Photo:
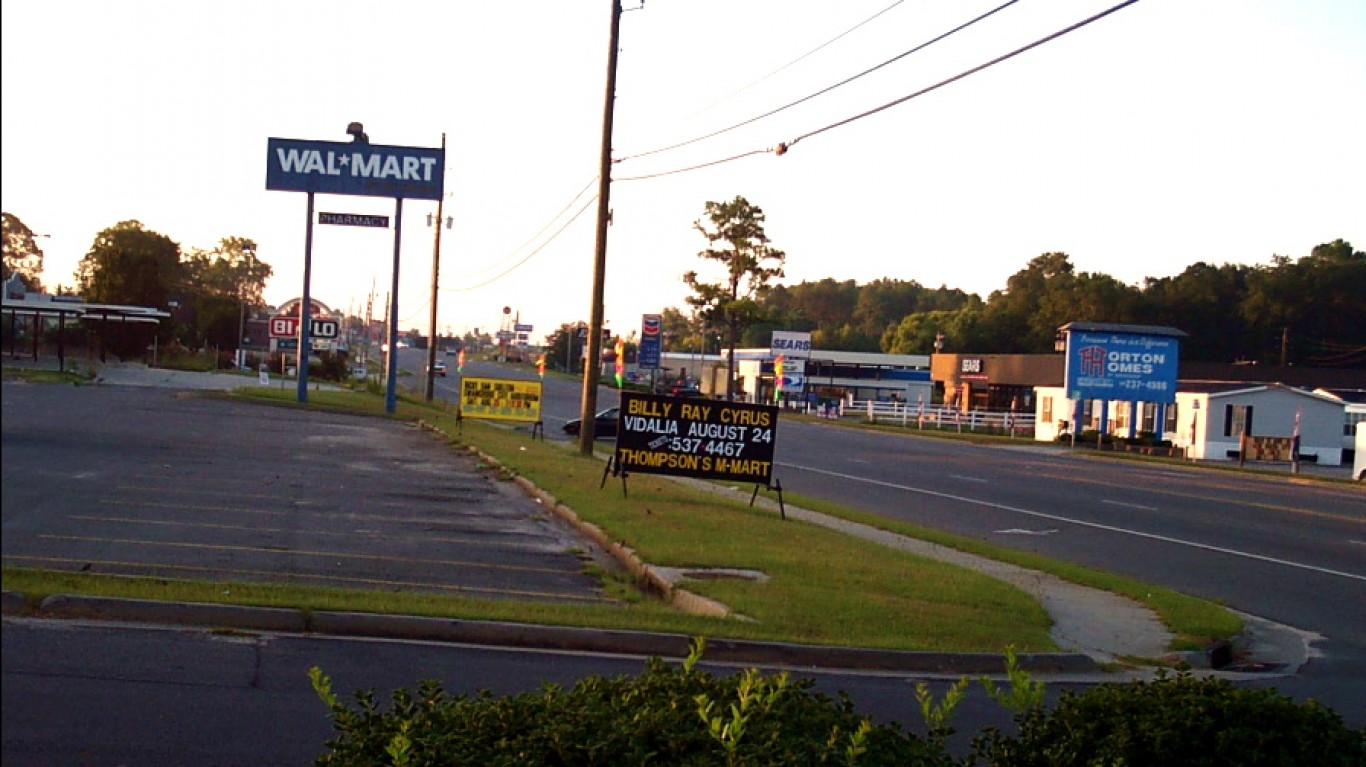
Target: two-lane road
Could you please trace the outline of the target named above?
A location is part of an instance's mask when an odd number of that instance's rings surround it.
[[[780,428],[776,470],[785,490],[841,503],[905,521],[1130,576],[1222,603],[1236,610],[1323,635],[1316,648],[1324,654],[1301,674],[1310,686],[1320,680],[1326,693],[1348,684],[1348,697],[1333,703],[1355,710],[1354,720],[1366,719],[1366,492],[1358,486],[1123,461],[1096,460],[1046,446],[992,447],[787,421]]]

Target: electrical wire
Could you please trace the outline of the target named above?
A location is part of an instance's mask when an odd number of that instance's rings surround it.
[[[774,147],[752,150],[713,161],[662,172],[622,178],[613,180],[630,181],[657,178],[713,166],[755,155],[771,153],[781,156],[802,140],[815,136],[875,114],[960,80],[1081,28],[1139,1],[1127,0],[1119,4],[1017,49],[908,95],[853,116],[801,135],[789,142],[781,142]]]
[[[576,201],[598,181],[598,177],[594,176],[579,192],[570,199],[568,203],[539,230],[523,243],[509,253],[506,257],[475,270],[455,277],[456,281],[471,278],[498,268],[503,263],[528,246],[544,233],[561,217],[571,208]]]
[[[787,63],[732,92],[691,113],[688,117],[695,116],[731,99],[764,81],[769,79],[834,43],[886,13],[901,4],[905,0],[896,0],[892,4],[827,41]]]
[[[784,153],[798,142],[878,113],[962,79],[1056,39],[1101,19],[1139,1],[1127,0],[1121,3],[1074,24],[996,58],[906,96],[872,109],[799,136],[791,141],[779,144],[775,151],[779,154]]]
[[[894,57],[827,87],[784,105],[719,130],[671,145],[622,157],[612,162],[617,163],[661,153],[703,141],[764,119],[844,86],[910,55],[926,48],[995,14],[1014,4],[1020,0],[1008,0],[1005,3],[953,28]]]
[[[475,290],[486,286],[501,279],[522,266],[552,242],[571,224],[575,221],[599,198],[595,193],[585,204],[548,239],[522,259],[504,271],[488,280],[472,286],[457,288],[441,288],[441,290],[449,292],[465,292]]]
[[[729,157],[691,166],[656,173],[616,178],[612,181],[635,181],[655,178],[682,173],[722,164],[754,155],[772,153],[771,147],[749,151]]]

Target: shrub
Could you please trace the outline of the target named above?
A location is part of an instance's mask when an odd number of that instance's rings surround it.
[[[472,696],[447,696],[435,682],[423,682],[416,697],[404,690],[394,691],[389,711],[381,711],[371,691],[356,692],[358,711],[338,703],[327,678],[315,668],[311,673],[315,688],[329,707],[339,737],[328,742],[316,765],[618,765],[757,766],[845,764],[947,767],[953,764],[940,739],[928,740],[901,731],[897,725],[876,725],[854,712],[852,702],[842,693],[837,700],[813,691],[811,680],[789,681],[785,674],[768,676],[752,671],[720,679],[694,669],[697,653],[678,668],[653,658],[639,677],[587,677],[568,689],[548,684],[536,692],[497,698],[484,690]]]
[[[1299,704],[1274,690],[1238,688],[1226,680],[1194,677],[1184,672],[1175,676],[1161,674],[1154,682],[1100,685],[1080,694],[1065,693],[1053,709],[1033,708],[1017,715],[1018,735],[1008,738],[992,728],[977,737],[973,746],[977,756],[993,767],[1125,765],[1200,767],[1260,767],[1302,765],[1356,767],[1366,763],[1366,731],[1348,729],[1338,714],[1312,701]]]

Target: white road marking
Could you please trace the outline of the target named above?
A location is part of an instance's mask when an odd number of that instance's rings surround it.
[[[997,534],[1012,534],[1025,535],[1042,536],[1060,532],[1056,529],[1048,529],[1035,531],[1018,528],[1005,529],[994,531]]]
[[[952,478],[970,482],[974,482],[986,484],[988,480],[983,478],[960,475],[948,475]]]
[[[1156,511],[1157,507],[1139,504],[1104,499],[1100,502],[1103,504],[1149,511]]]
[[[1134,530],[1020,508],[1003,504],[863,477],[812,467],[780,462],[779,465],[799,470],[935,497],[1061,522],[1188,547],[1259,561],[1312,571],[1366,582],[1366,576],[1222,547],[1157,534]]]

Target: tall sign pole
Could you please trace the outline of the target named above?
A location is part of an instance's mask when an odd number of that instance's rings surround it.
[[[397,348],[398,300],[402,209],[403,197],[397,197],[395,201],[394,247],[393,251],[392,284],[390,295],[388,337],[387,341],[389,350],[387,358],[385,413],[393,414],[396,410],[396,392],[398,361]]]
[[[434,370],[436,359],[437,331],[438,284],[441,232],[443,217],[444,192],[438,200],[437,216],[434,223],[435,229],[433,255],[429,335],[424,394],[426,402],[432,402],[434,395]],[[446,133],[442,133],[441,149],[444,157],[446,145]]]
[[[297,381],[296,398],[299,403],[307,403],[308,363],[311,353],[311,299],[310,295],[312,251],[315,199],[314,193],[310,190],[307,194],[307,224],[305,244],[303,285],[298,328],[297,371]]]
[[[307,402],[307,361],[311,351],[311,302],[310,289],[314,193],[386,197],[395,199],[393,286],[388,303],[390,322],[388,337],[386,411],[392,414],[396,408],[398,288],[402,203],[404,198],[441,200],[444,187],[444,141],[441,149],[370,144],[362,124],[354,121],[346,130],[353,139],[351,143],[275,138],[267,139],[267,190],[306,192],[308,196],[308,224],[305,259],[305,274],[299,325],[299,369],[298,400]],[[327,223],[351,223],[388,226],[380,217],[352,216],[348,214],[322,214]],[[376,219],[378,223],[361,222],[360,219]]]
[[[614,100],[621,7],[619,0],[610,0],[612,6],[601,144],[597,223],[590,321],[583,382],[579,442],[580,454],[592,455],[596,436],[594,428],[601,358],[607,229],[610,217],[611,145],[613,128]]]

